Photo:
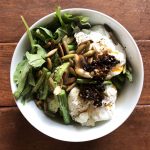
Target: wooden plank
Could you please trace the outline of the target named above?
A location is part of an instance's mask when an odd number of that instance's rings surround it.
[[[150,65],[149,52],[150,45],[150,41],[138,41],[137,43],[141,53],[144,65],[144,85],[143,89],[139,103],[142,104],[150,104],[150,73],[149,69]]]
[[[47,150],[51,149],[51,150],[55,149],[56,150],[67,150],[65,149],[80,150],[99,150],[97,149],[106,150],[147,150],[150,145],[150,119],[148,119],[150,115],[150,106],[138,106],[134,112],[124,124],[115,131],[112,133],[100,139],[88,142],[78,143],[64,142],[56,140],[53,139],[44,135],[32,127],[23,117],[17,108],[1,108],[0,111],[0,142],[0,148],[3,150],[34,150],[32,149],[40,150],[42,149]]]
[[[150,1],[148,0],[131,0],[133,1],[127,0],[126,1],[120,0],[115,0],[111,1],[109,0],[105,0],[105,2],[102,0],[90,0],[92,1],[86,0],[83,1],[81,0],[72,1],[68,0],[57,0],[59,1],[39,0],[34,1],[26,0],[27,1],[13,0],[9,1],[1,0],[0,3],[0,21],[1,19],[0,26],[0,36],[1,34],[0,42],[18,42],[18,41],[25,30],[20,18],[20,15],[24,15],[27,20],[29,24],[30,25],[31,25],[36,21],[42,17],[54,11],[55,7],[59,5],[63,8],[81,7],[94,9],[105,13],[113,17],[117,20],[128,29],[135,39],[143,39],[148,40],[150,36],[149,23],[150,25]]]
[[[11,106],[15,105],[15,102],[12,95],[10,85],[10,66],[13,53],[16,46],[16,44],[0,44],[0,106]]]
[[[0,78],[0,106],[11,106],[15,105],[14,100],[12,96],[10,87],[9,78],[9,72],[11,59],[14,49],[16,45],[17,44],[12,43],[8,44],[7,43],[5,44],[0,44],[0,63],[0,67],[2,70]],[[143,91],[140,99],[139,104],[150,104],[150,97],[149,93],[150,85],[150,75],[149,68],[150,64],[149,53],[150,41],[138,41],[137,44],[138,44],[141,51],[142,56],[143,58],[145,70],[145,81]]]

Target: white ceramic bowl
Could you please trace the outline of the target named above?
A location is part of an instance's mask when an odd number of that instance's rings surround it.
[[[143,68],[143,64],[141,56],[138,48],[134,40],[127,30],[118,22],[112,18],[100,12],[88,9],[78,8],[73,8],[69,9],[66,9],[61,12],[68,12],[72,14],[77,14],[84,15],[89,17],[92,24],[102,24],[106,23],[115,31],[121,42],[126,48],[126,52],[128,59],[129,59],[134,71],[133,77],[134,81],[133,83],[127,83],[124,88],[122,92],[118,98],[116,104],[116,110],[114,116],[112,120],[103,122],[99,122],[95,127],[90,128],[73,125],[65,125],[58,122],[49,118],[40,110],[37,107],[33,101],[31,101],[24,105],[18,100],[16,103],[21,112],[28,121],[37,129],[41,132],[48,136],[64,141],[69,141],[76,142],[87,141],[99,138],[104,136],[110,133],[116,129],[127,119],[134,109],[139,99],[142,90],[143,84],[144,73]],[[13,81],[13,75],[17,64],[21,61],[23,56],[30,45],[26,33],[25,33],[20,40],[14,52],[11,64],[11,69],[10,73],[11,83],[12,92],[14,93],[16,89],[16,85]],[[31,29],[36,27],[45,25],[51,22],[52,19],[56,13],[52,13],[44,17],[38,21],[33,25],[32,25]]]

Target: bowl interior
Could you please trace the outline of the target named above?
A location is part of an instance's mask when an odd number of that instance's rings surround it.
[[[102,13],[93,10],[77,8],[69,9],[63,10],[63,12],[68,12],[73,14],[77,14],[84,15],[89,17],[92,24],[102,24],[106,23],[115,31],[121,42],[126,48],[126,53],[129,60],[133,68],[133,73],[134,73],[133,77],[134,81],[133,84],[127,83],[118,98],[116,104],[116,110],[114,116],[112,120],[103,122],[99,122],[95,127],[91,128],[85,127],[81,127],[77,125],[65,125],[60,123],[45,116],[43,112],[37,108],[33,101],[28,102],[24,106],[18,99],[17,104],[20,110],[26,119],[36,128],[43,133],[49,136],[60,140],[67,141],[75,141],[73,142],[82,141],[86,141],[98,138],[103,136],[113,131],[125,121],[131,113],[135,107],[137,103],[140,96],[143,84],[143,65],[140,53],[138,48],[135,42],[131,36],[125,28],[113,19]],[[25,33],[18,44],[16,48],[12,59],[10,76],[11,78],[11,86],[13,93],[16,89],[15,83],[13,81],[13,76],[15,69],[17,65],[22,59],[26,50],[30,47],[28,39]],[[50,15],[46,16],[35,23],[31,28],[39,26],[48,24],[52,19],[54,17],[54,13],[50,14]]]

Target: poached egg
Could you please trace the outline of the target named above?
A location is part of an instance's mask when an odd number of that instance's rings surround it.
[[[79,45],[83,42],[90,40],[92,41],[92,42],[89,49],[93,49],[97,51],[98,53],[102,54],[107,51],[109,55],[111,55],[115,57],[119,62],[116,66],[112,68],[107,77],[107,79],[113,78],[112,77],[120,74],[123,70],[126,63],[126,55],[123,47],[118,43],[115,45],[110,37],[109,33],[106,30],[103,25],[95,25],[97,26],[93,26],[90,30],[84,29],[77,33],[76,32],[74,36],[75,38],[78,45]]]

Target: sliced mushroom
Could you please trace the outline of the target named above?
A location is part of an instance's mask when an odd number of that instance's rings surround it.
[[[60,43],[58,45],[59,51],[61,56],[64,56],[64,52],[62,47]]]
[[[88,63],[91,64],[93,60],[93,57],[89,57],[88,59]]]
[[[90,57],[94,55],[95,51],[96,50],[91,50],[87,51],[87,52],[83,54],[83,56],[88,57]]]
[[[64,56],[63,55],[62,60],[69,60],[69,59],[74,57],[76,55],[74,54],[69,54]]]
[[[52,63],[50,58],[47,58],[47,67],[50,71],[52,68]]]
[[[56,53],[56,51],[59,49],[56,48],[52,50],[47,53],[47,57],[49,57]]]
[[[71,58],[70,60],[69,58],[70,66],[74,66],[74,62]]]
[[[81,55],[79,58],[79,55],[75,54],[75,62],[76,66],[75,64],[75,70],[76,74],[80,76],[81,77],[88,78],[92,78],[91,74],[83,69],[82,67],[81,60]]]
[[[64,49],[67,55],[68,53],[69,55],[69,49],[67,43],[66,39],[67,40],[66,38],[68,37],[65,36],[62,41]]]
[[[76,52],[78,54],[80,54],[82,52],[84,52],[82,51],[86,48],[86,44],[80,44],[77,49]]]

